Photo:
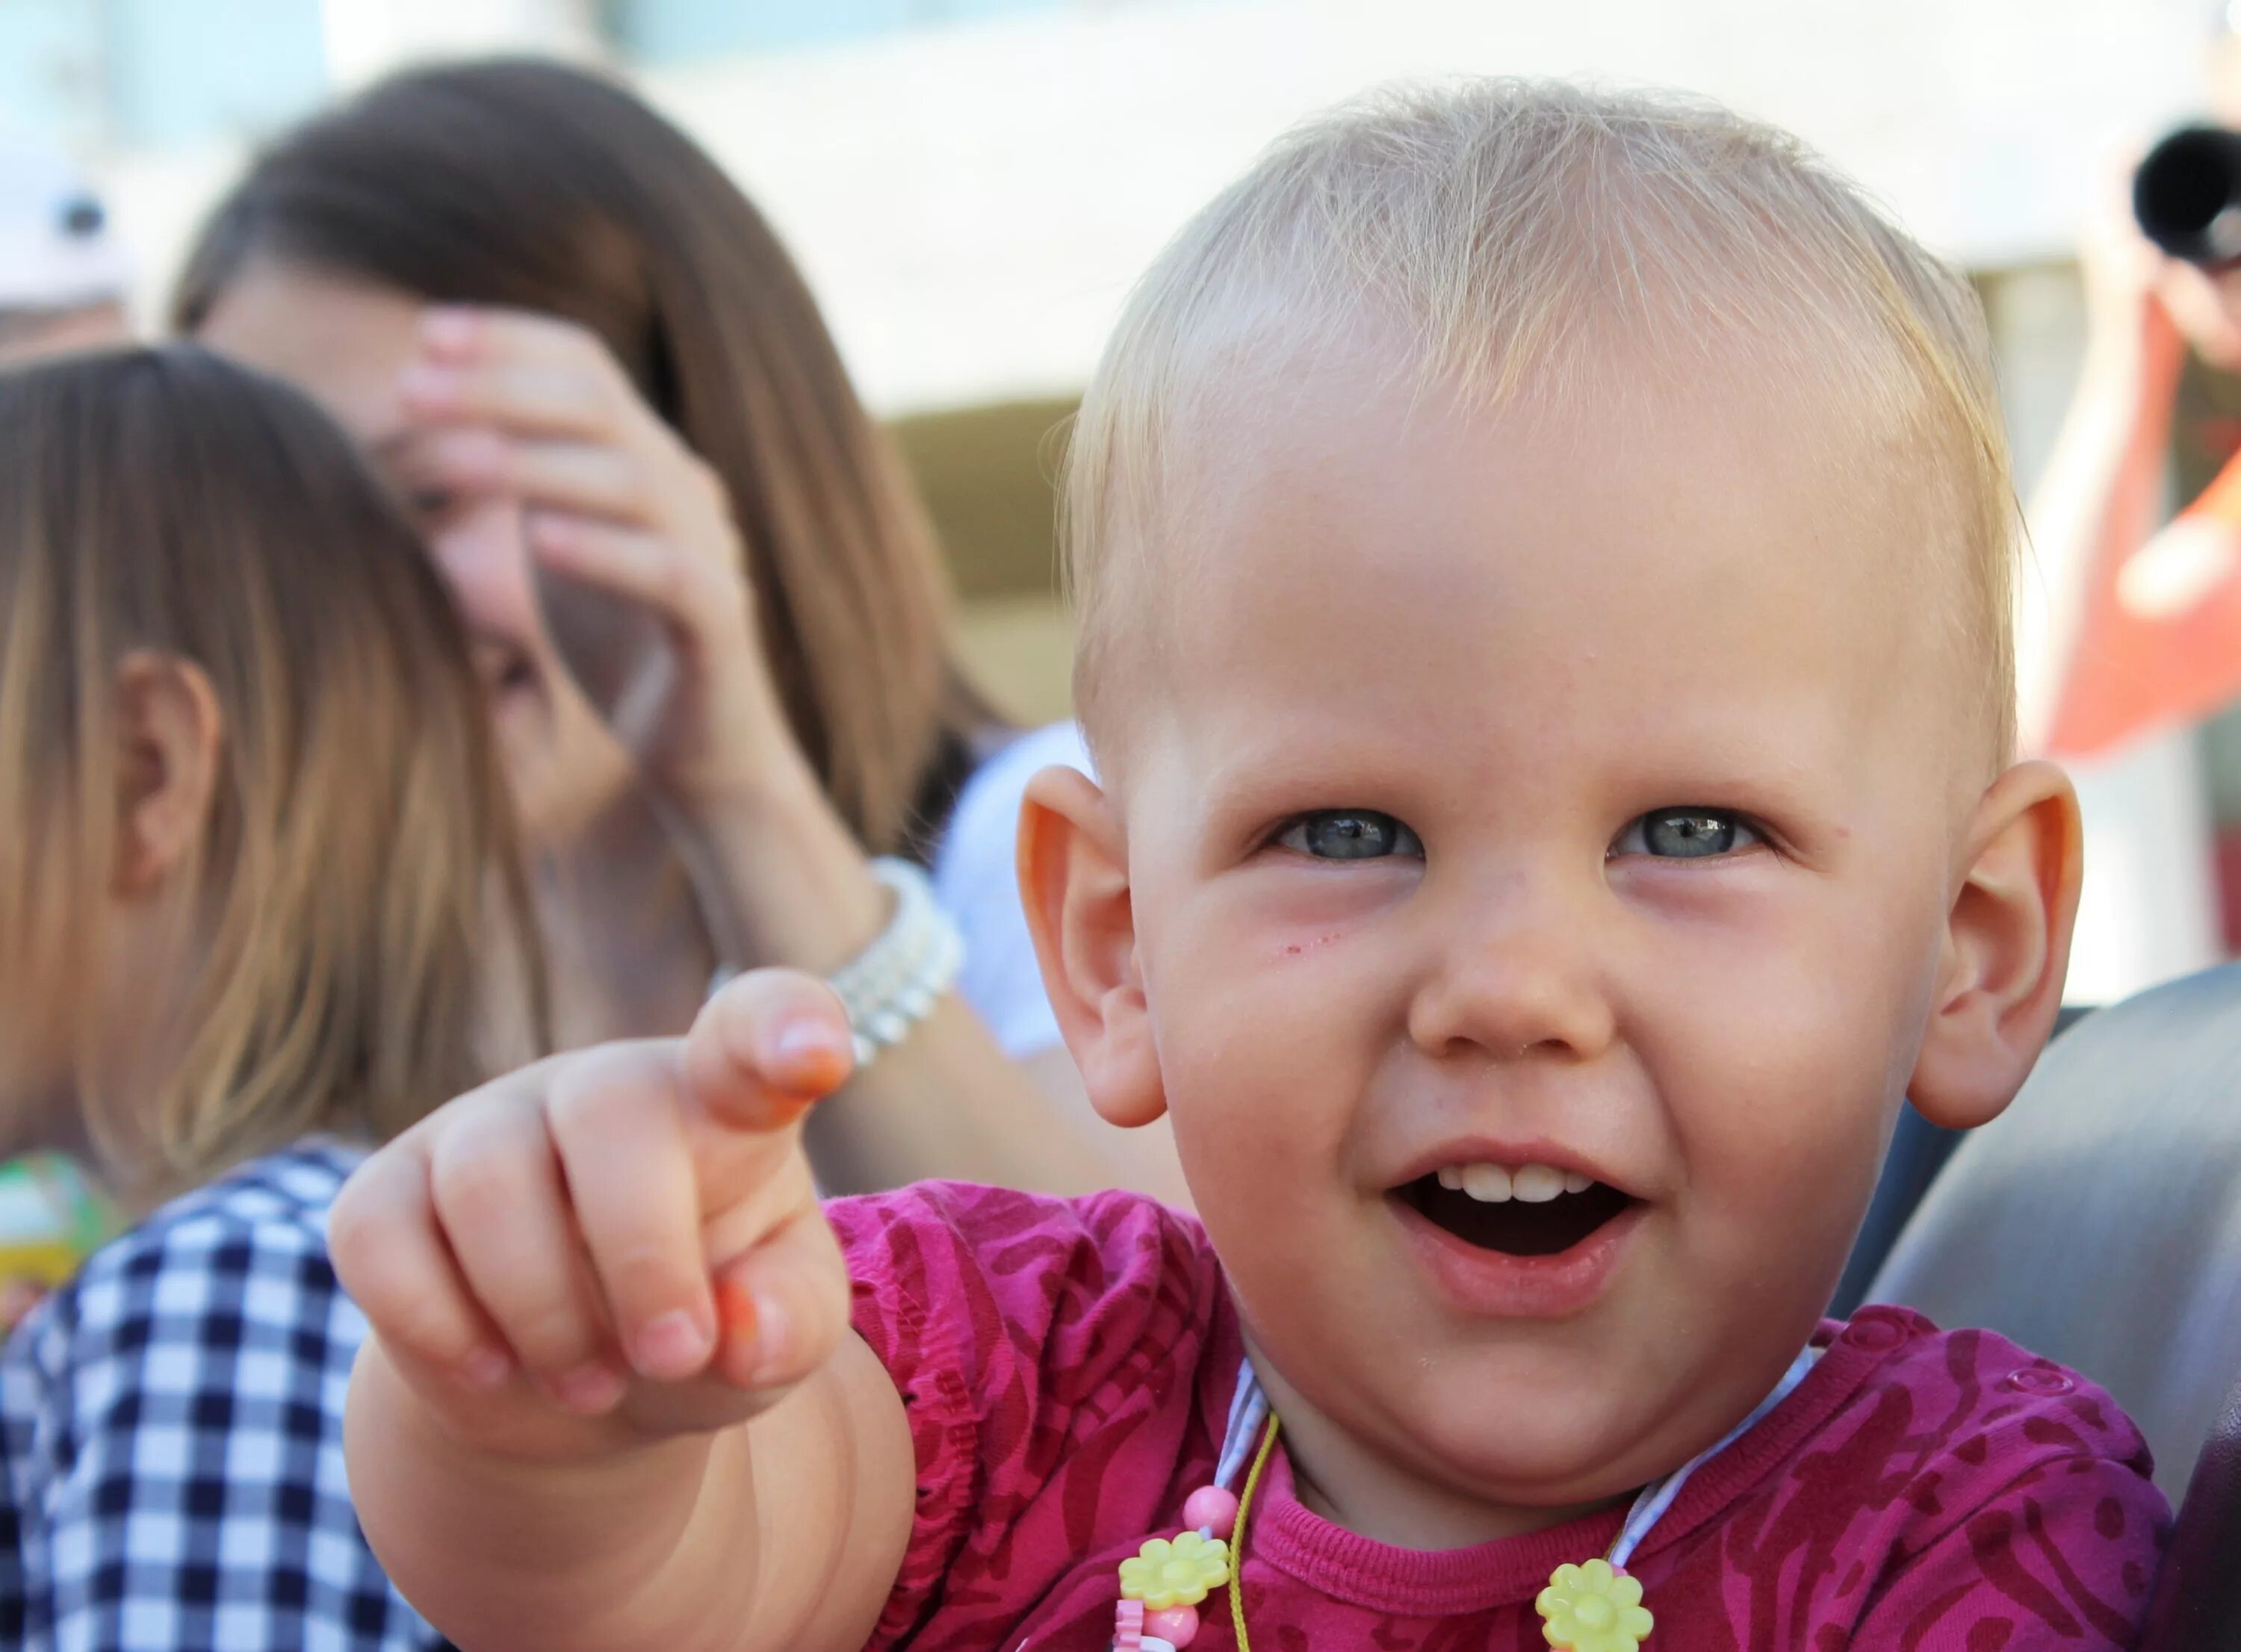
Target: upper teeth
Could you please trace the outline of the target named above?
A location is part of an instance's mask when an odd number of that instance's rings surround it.
[[[1549,1202],[1562,1194],[1581,1194],[1594,1185],[1593,1179],[1581,1173],[1564,1171],[1546,1164],[1530,1163],[1512,1168],[1484,1161],[1440,1168],[1436,1176],[1442,1187],[1463,1193],[1481,1202],[1502,1202],[1515,1199],[1526,1202]]]

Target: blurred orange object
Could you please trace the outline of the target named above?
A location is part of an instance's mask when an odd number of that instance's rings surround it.
[[[2134,554],[2107,559],[2092,570],[2084,612],[2048,743],[2054,756],[2094,756],[2152,730],[2204,719],[2241,694],[2241,456],[2235,457],[2193,503]]]

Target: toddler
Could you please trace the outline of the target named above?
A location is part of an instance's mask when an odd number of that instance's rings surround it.
[[[492,1070],[477,1039],[485,1004],[527,1029],[540,1020],[536,950],[505,794],[465,635],[402,511],[304,396],[193,349],[94,354],[0,373],[0,1150],[69,1149],[137,1221],[24,1319],[0,1354],[0,1645],[137,1652],[264,1646],[422,1652],[440,1641],[388,1587],[353,1521],[341,1462],[342,1399],[364,1323],[337,1286],[323,1243],[327,1206],[364,1152]]]
[[[2010,760],[2010,492],[1982,321],[1968,290],[1785,137],[1697,104],[1495,82],[1381,97],[1307,126],[1198,216],[1134,293],[1081,408],[1066,500],[1082,625],[1079,699],[1101,779],[1047,772],[1028,796],[1020,864],[1047,985],[1093,1098],[1119,1124],[1169,1115],[1204,1227],[1120,1194],[1064,1203],[953,1185],[817,1207],[797,1121],[844,1069],[846,1027],[813,982],[765,974],[719,994],[683,1043],[611,1047],[531,1069],[445,1107],[365,1167],[336,1210],[337,1261],[377,1333],[352,1381],[350,1466],[368,1535],[406,1594],[464,1647],[827,1649],[1633,1648],[2127,1646],[2144,1612],[2167,1521],[2137,1432],[2090,1383],[2005,1342],[1890,1308],[1822,1321],[1902,1098],[1956,1127],[1995,1117],[2028,1073],[2057,1012],[2080,868],[2076,805],[2058,771]]]

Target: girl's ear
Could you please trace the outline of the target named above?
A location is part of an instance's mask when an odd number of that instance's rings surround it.
[[[111,895],[127,903],[146,900],[165,890],[175,871],[197,850],[208,821],[221,753],[223,719],[211,683],[198,665],[173,655],[145,650],[130,653],[118,665],[112,692],[117,739],[117,815],[114,856],[109,878]]]
[[[1089,778],[1071,768],[1052,767],[1034,777],[1023,801],[1018,854],[1022,897],[1047,994],[1093,1105],[1105,1120],[1125,1127],[1147,1124],[1167,1109],[1135,951],[1135,939],[1123,831],[1108,797]]]
[[[1954,1128],[1971,1128],[1995,1119],[2011,1100],[2040,1055],[2060,1007],[2082,875],[2082,832],[2076,797],[2066,775],[2049,762],[2031,761],[2012,766],[1986,791],[1970,826],[1969,872],[1950,912],[1930,1020],[1908,1094],[1916,1108],[1932,1122]]]

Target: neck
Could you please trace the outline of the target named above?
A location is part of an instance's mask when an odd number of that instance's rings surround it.
[[[680,1033],[702,1003],[714,963],[712,947],[686,874],[651,806],[634,792],[580,835],[538,856],[535,870],[536,900],[551,967],[556,1041],[563,1049],[607,1040]]]
[[[1544,1529],[1630,1502],[1633,1493],[1583,1503],[1549,1506],[1509,1503],[1475,1495],[1379,1452],[1322,1415],[1261,1356],[1248,1336],[1248,1350],[1273,1409],[1282,1422],[1282,1437],[1300,1502],[1318,1516],[1358,1535],[1396,1548],[1424,1551],[1462,1548]]]

